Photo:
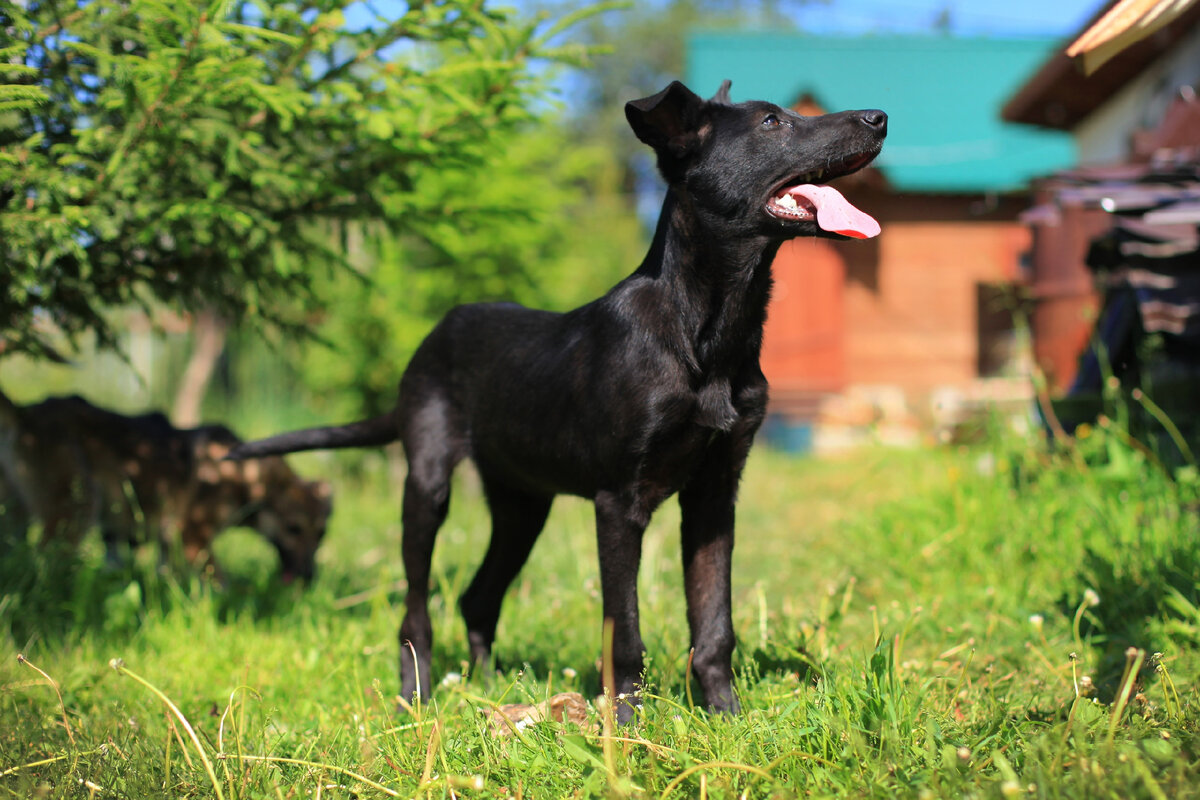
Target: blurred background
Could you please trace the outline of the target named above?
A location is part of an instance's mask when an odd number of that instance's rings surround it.
[[[808,114],[878,106],[890,114],[889,139],[879,160],[838,187],[883,224],[883,235],[869,242],[792,241],[780,252],[762,359],[773,394],[765,440],[791,453],[832,452],[872,442],[907,445],[966,438],[997,410],[1007,424],[1066,432],[1097,417],[1108,395],[1140,387],[1190,435],[1198,376],[1200,170],[1200,4],[1182,1],[1117,3],[841,0],[674,0],[638,4],[518,3],[514,9],[471,4],[213,2],[181,9],[101,0],[93,3],[18,3],[0,16],[9,39],[0,78],[0,255],[6,263],[0,321],[0,388],[21,403],[71,391],[124,413],[161,408],[179,427],[221,419],[245,436],[376,413],[390,406],[406,359],[437,318],[457,302],[504,299],[563,311],[592,299],[637,267],[663,192],[650,155],[625,126],[622,105],[678,78],[706,97],[728,77],[734,100],[767,99]]]

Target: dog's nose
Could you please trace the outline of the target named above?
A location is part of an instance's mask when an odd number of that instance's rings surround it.
[[[881,133],[886,133],[887,123],[887,114],[880,110],[876,109],[861,111],[861,119],[867,126],[877,130]]]

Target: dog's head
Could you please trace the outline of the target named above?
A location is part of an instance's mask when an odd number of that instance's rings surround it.
[[[332,509],[332,493],[328,484],[322,481],[305,481],[290,473],[291,480],[276,485],[257,514],[256,526],[275,547],[280,559],[281,571],[284,582],[295,580],[310,581],[315,576],[317,552],[326,532],[327,521]]]
[[[887,128],[887,115],[878,110],[858,110],[807,118],[765,101],[730,102],[728,80],[711,100],[704,100],[677,81],[653,96],[626,103],[626,117],[638,138],[655,149],[661,173],[675,191],[683,192],[700,212],[709,214],[717,226],[724,219],[731,231],[754,230],[775,240],[810,235],[839,239],[872,237],[879,233],[879,225],[824,182],[852,173],[870,163],[880,152]]]

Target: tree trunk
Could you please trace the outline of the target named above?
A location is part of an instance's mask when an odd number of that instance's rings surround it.
[[[207,310],[196,315],[193,325],[193,339],[192,352],[178,388],[174,404],[172,418],[177,426],[186,428],[200,425],[201,407],[216,364],[223,350],[227,332],[227,323],[211,311]]]

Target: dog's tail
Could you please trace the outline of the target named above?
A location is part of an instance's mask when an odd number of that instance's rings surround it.
[[[399,434],[396,411],[394,410],[374,418],[344,425],[315,428],[285,433],[264,439],[242,443],[230,450],[226,458],[232,460],[241,460],[310,450],[381,446],[398,440]]]

